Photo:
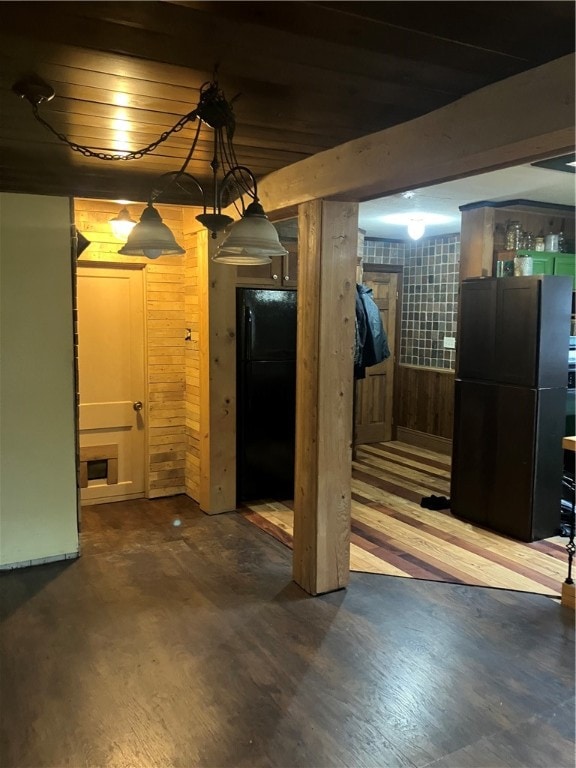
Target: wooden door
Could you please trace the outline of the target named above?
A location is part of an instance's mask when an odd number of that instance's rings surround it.
[[[354,445],[392,440],[393,433],[393,410],[394,372],[399,274],[393,273],[370,271],[369,265],[365,265],[363,276],[363,283],[373,290],[373,297],[379,309],[385,331],[387,335],[390,357],[383,362],[366,369],[366,378],[356,382],[355,423]]]
[[[145,488],[144,329],[143,273],[141,269],[91,268],[79,267],[77,274],[79,392],[80,396],[79,418],[80,470],[81,500],[83,504],[94,504],[143,497]]]

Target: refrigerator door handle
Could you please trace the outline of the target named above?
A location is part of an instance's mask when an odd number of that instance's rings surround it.
[[[251,360],[252,340],[252,330],[253,318],[252,309],[249,307],[245,307],[244,314],[244,347],[243,354],[244,360]]]

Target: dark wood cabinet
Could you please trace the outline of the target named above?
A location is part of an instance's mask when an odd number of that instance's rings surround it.
[[[458,326],[461,343],[457,344],[457,365],[458,375],[465,378],[476,379],[492,378],[494,374],[496,307],[496,290],[497,286],[494,280],[479,279],[464,281],[461,287],[460,309]]]
[[[457,364],[451,493],[451,510],[458,516],[521,540],[531,541],[555,535],[559,529],[562,468],[562,437],[564,433],[571,299],[571,281],[569,277],[527,277],[471,279],[463,282],[460,303],[459,352]]]
[[[283,243],[288,252],[285,256],[273,257],[271,264],[250,266],[238,266],[236,284],[240,287],[292,288],[297,287],[298,262],[298,251],[296,243]]]
[[[519,540],[531,541],[555,535],[559,529],[562,467],[562,443],[565,401],[565,389],[541,389],[457,380],[456,384],[451,495],[451,507],[453,514]]]
[[[532,387],[562,387],[566,385],[571,303],[571,283],[569,277],[534,276],[507,278],[475,278],[463,281],[461,289],[457,370],[457,378],[474,379]]]

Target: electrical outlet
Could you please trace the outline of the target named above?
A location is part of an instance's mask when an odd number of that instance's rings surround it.
[[[456,339],[455,337],[445,336],[443,340],[443,347],[446,349],[455,349],[456,345]]]

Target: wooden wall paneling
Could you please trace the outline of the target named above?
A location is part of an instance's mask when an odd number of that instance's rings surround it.
[[[185,398],[186,416],[185,428],[186,434],[186,493],[197,502],[200,497],[200,346],[199,342],[200,332],[198,262],[197,233],[185,231],[183,244],[186,249],[185,264],[185,316],[186,336],[185,347],[186,377],[186,394]],[[187,222],[185,213],[185,229],[187,229]]]
[[[148,397],[148,429],[150,438],[169,435],[173,438],[171,444],[163,444],[163,450],[149,453],[149,498],[185,492],[185,419],[184,302],[184,271],[183,256],[172,257],[164,257],[148,264],[146,268],[146,294],[148,335],[147,346],[147,368],[150,388],[153,384],[159,385]],[[177,228],[172,220],[169,224],[178,242],[183,242],[181,215]],[[158,336],[156,332],[165,330],[164,321],[172,321],[172,336]]]
[[[199,371],[200,419],[200,470],[199,503],[202,510],[210,515],[233,510],[236,506],[236,335],[235,288],[236,270],[228,265],[218,264],[210,259],[218,244],[204,228],[197,234],[197,248],[199,291],[199,329],[200,367]]]
[[[315,201],[301,206],[299,213],[299,283],[298,306],[295,496],[293,567],[294,580],[310,594],[318,594],[345,587],[349,578],[350,498],[355,287],[358,209],[357,204]]]
[[[453,425],[454,383],[454,371],[399,365],[398,370],[398,440],[402,439],[412,433],[429,435],[451,441]]]

